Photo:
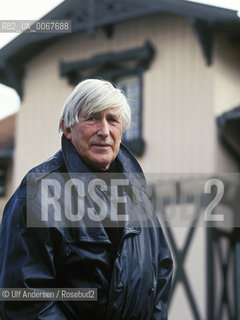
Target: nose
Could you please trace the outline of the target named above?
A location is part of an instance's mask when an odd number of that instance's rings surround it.
[[[104,138],[109,136],[109,128],[108,123],[106,119],[101,119],[103,120],[99,121],[99,125],[97,133],[98,136],[104,137]]]

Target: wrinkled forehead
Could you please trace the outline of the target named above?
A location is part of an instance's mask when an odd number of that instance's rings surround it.
[[[97,109],[99,108],[92,109],[87,112],[85,112],[82,116],[96,115],[101,116],[106,115],[114,115],[120,118],[122,118],[122,113],[120,108],[116,107],[111,107],[101,110]]]

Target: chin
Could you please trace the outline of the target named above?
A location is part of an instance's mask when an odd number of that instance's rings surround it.
[[[113,160],[114,159],[112,155],[111,156],[107,155],[109,156],[105,155],[104,156],[101,154],[99,154],[97,155],[93,157],[92,156],[92,161],[96,163],[103,164],[111,163]]]
[[[94,167],[99,168],[109,166],[111,163],[113,161],[108,159],[110,158],[101,158],[101,159],[98,157],[91,157],[91,158],[84,160],[88,163]]]
[[[103,160],[101,161],[97,161],[95,162],[98,167],[109,167],[112,161],[113,160],[108,161],[110,160]]]

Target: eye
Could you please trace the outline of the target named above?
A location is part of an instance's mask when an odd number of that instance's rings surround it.
[[[108,120],[111,122],[119,122],[118,119],[118,118],[111,116],[111,118],[110,116]]]
[[[87,117],[86,121],[87,120],[88,121],[92,121],[97,119],[95,117],[91,115],[92,116]]]

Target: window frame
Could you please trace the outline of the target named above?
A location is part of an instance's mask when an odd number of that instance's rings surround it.
[[[139,71],[136,73],[126,73],[126,75],[121,77],[116,77],[113,81],[113,82],[116,86],[117,78],[120,79],[126,77],[124,78],[135,76],[137,76],[139,80],[139,118],[138,129],[139,133],[137,138],[133,139],[122,139],[123,144],[127,146],[135,155],[141,157],[144,153],[145,147],[145,143],[143,137],[143,102],[142,104],[143,96],[143,75],[141,71],[139,73]]]
[[[0,198],[2,198],[6,196],[7,192],[7,177],[8,169],[8,165],[6,161],[0,161]],[[4,173],[2,174],[1,175],[1,170]],[[2,192],[1,190],[2,188]]]

